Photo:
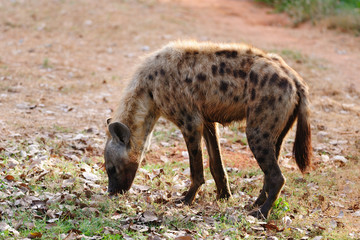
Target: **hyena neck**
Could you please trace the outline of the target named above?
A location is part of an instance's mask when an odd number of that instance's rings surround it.
[[[131,160],[140,164],[144,156],[147,147],[147,143],[149,143],[151,134],[154,126],[159,117],[159,115],[152,100],[148,98],[149,97],[142,93],[144,92],[140,90],[138,91],[132,91],[126,94],[115,115],[113,121],[117,121],[121,122],[126,125],[129,129],[131,134],[130,139],[130,150],[128,154]]]

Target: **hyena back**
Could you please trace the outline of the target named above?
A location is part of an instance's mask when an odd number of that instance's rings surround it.
[[[309,120],[308,93],[307,86],[300,76],[283,61],[281,57],[245,45],[202,43],[192,42],[173,42],[147,57],[135,73],[124,94],[117,110],[108,126],[109,134],[105,149],[105,164],[109,179],[109,194],[122,193],[130,188],[145,151],[145,146],[148,141],[155,123],[160,116],[167,118],[179,127],[185,140],[189,154],[192,183],[189,190],[181,201],[187,204],[191,204],[204,181],[202,151],[201,141],[203,136],[209,155],[210,169],[216,183],[218,199],[231,197],[227,175],[222,163],[216,123],[226,124],[235,121],[246,120],[246,132],[250,148],[265,175],[263,188],[253,207],[260,207],[260,211],[253,211],[252,214],[258,217],[267,217],[285,182],[278,164],[278,158],[283,139],[297,118],[297,128],[294,146],[294,153],[297,164],[302,172],[306,171],[310,164],[311,152],[311,134]]]

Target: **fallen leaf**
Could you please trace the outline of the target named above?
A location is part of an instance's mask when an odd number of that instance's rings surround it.
[[[158,218],[155,214],[154,212],[150,211],[145,211],[140,218],[140,221],[145,223],[154,222],[158,220]]]
[[[87,172],[83,172],[82,174],[85,179],[96,182],[100,180],[100,178],[96,175],[92,173]]]
[[[174,239],[176,240],[192,240],[193,239],[192,236],[187,235],[185,236],[179,236]]]
[[[63,180],[62,187],[63,188],[69,187],[73,185],[74,185],[74,183],[76,179],[74,178],[69,179]]]
[[[35,239],[40,238],[42,237],[42,233],[38,232],[31,232],[27,237],[31,239]]]
[[[147,232],[149,229],[149,227],[144,225],[134,224],[133,224],[129,226],[129,229],[134,231],[141,232]]]
[[[5,179],[9,181],[15,181],[15,180],[14,176],[10,175],[6,175],[8,176],[5,176]]]

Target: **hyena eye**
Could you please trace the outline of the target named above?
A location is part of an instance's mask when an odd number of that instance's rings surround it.
[[[116,168],[114,167],[112,167],[108,169],[107,170],[108,175],[111,175],[116,173]]]

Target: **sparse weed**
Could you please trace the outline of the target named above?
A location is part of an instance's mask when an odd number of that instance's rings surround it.
[[[263,2],[274,7],[278,12],[287,12],[293,19],[294,24],[297,25],[300,23],[307,21],[311,21],[314,23],[320,22],[325,23],[327,27],[331,28],[335,28],[339,29],[343,31],[354,31],[358,33],[360,32],[360,2],[356,0],[329,0],[325,1],[319,0],[301,0],[297,1],[279,0],[256,0],[259,2]]]

